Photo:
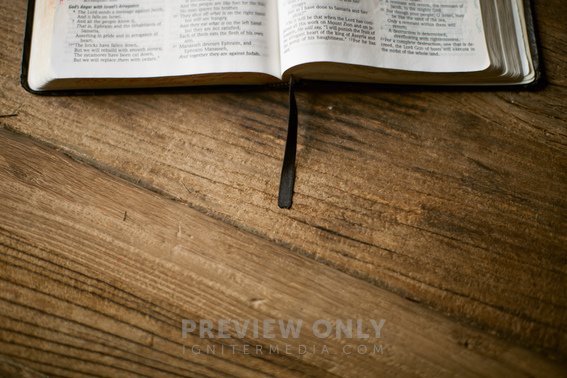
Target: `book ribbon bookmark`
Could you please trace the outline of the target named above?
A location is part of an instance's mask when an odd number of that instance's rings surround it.
[[[291,77],[289,87],[289,119],[286,143],[280,181],[278,200],[278,207],[288,209],[291,207],[294,188],[295,176],[295,165],[297,141],[298,113],[293,87],[293,77]]]

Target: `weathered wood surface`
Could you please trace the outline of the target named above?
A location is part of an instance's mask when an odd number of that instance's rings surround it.
[[[149,376],[231,375],[242,376],[265,374],[280,376],[312,375],[369,376],[379,371],[381,376],[424,374],[430,376],[461,374],[465,376],[560,376],[562,368],[533,352],[446,317],[413,302],[268,241],[216,220],[184,205],[112,177],[11,132],[0,129],[0,182],[1,212],[0,243],[2,270],[0,346],[3,352],[24,365],[57,376],[90,374],[116,377],[138,374]],[[200,339],[195,333],[184,340],[181,336],[181,319],[238,319],[242,325],[245,319],[303,319],[300,338],[254,338],[250,331],[245,339]],[[364,333],[374,336],[367,339],[317,338],[309,331],[319,318],[333,323],[338,319],[386,319],[379,338],[364,324]],[[189,348],[198,344],[203,351],[208,340],[218,348],[225,344],[226,353],[192,355]],[[245,355],[243,345],[254,352],[257,344],[263,346],[263,353]],[[282,354],[268,353],[270,345],[279,345]],[[300,345],[306,346],[306,354],[299,355]],[[231,346],[235,344],[239,353],[233,355]],[[382,348],[383,353],[374,352],[374,346]],[[283,353],[288,344],[289,354]]]
[[[317,317],[327,312],[326,304],[308,297],[316,294],[318,275],[335,274],[338,282],[366,288],[368,297],[388,303],[418,302],[409,311],[437,311],[448,318],[426,318],[417,334],[424,341],[430,331],[442,336],[447,327],[462,327],[489,340],[481,345],[519,345],[548,359],[551,364],[566,362],[567,142],[566,99],[567,3],[556,0],[535,6],[548,85],[538,91],[440,90],[417,88],[323,84],[296,91],[300,116],[296,193],[291,211],[277,209],[276,194],[287,120],[287,93],[274,90],[228,91],[224,90],[78,97],[39,97],[27,93],[18,85],[25,12],[25,1],[0,3],[0,113],[17,115],[0,118],[2,127],[28,135],[42,144],[52,146],[109,174],[126,179],[139,189],[121,183],[120,190],[84,197],[76,205],[71,196],[58,198],[60,208],[42,208],[53,193],[66,193],[68,182],[46,188],[41,174],[34,175],[32,202],[12,191],[20,179],[6,174],[0,184],[21,207],[21,217],[0,215],[4,236],[6,253],[19,268],[4,264],[0,278],[7,286],[2,295],[10,321],[1,338],[10,358],[45,373],[54,357],[25,340],[35,335],[47,343],[69,336],[71,345],[82,343],[83,372],[93,372],[97,358],[89,345],[95,339],[110,349],[114,343],[127,343],[144,333],[134,328],[100,334],[105,314],[86,327],[94,333],[83,339],[75,319],[45,312],[45,327],[13,316],[23,303],[39,301],[50,306],[62,299],[82,309],[94,310],[78,293],[94,291],[91,283],[49,283],[76,275],[97,283],[99,291],[115,286],[125,302],[130,294],[148,305],[160,306],[156,313],[167,319],[164,330],[147,322],[145,331],[171,341],[164,348],[179,347],[179,319],[187,314],[217,316],[212,305],[194,313],[183,308],[185,295],[172,289],[180,282],[214,303],[231,302],[226,317],[263,318],[250,308],[247,285],[225,288],[237,279],[238,265],[231,264],[267,254],[280,267],[298,261],[309,266],[303,294],[286,291],[286,298]],[[189,284],[189,272],[179,272],[165,287],[174,299],[153,291],[164,283],[150,279],[146,264],[168,270],[173,259],[187,259],[185,242],[176,250],[182,211],[171,220],[162,208],[139,219],[148,231],[147,247],[130,238],[131,228],[113,229],[106,216],[122,220],[124,212],[104,213],[99,201],[126,198],[125,193],[170,204],[176,209],[196,208],[195,222],[208,222],[210,216],[235,228],[216,223],[202,239],[228,235],[249,247],[221,251],[222,243],[187,251],[188,256],[208,253],[202,264],[227,264],[226,275],[205,276],[208,281]],[[424,360],[392,358],[360,361],[361,372],[376,363],[393,368],[408,362],[411,370],[428,374],[430,366],[446,366],[447,375],[458,370],[448,350],[425,354]],[[315,375],[325,371],[344,375],[359,359],[312,359],[316,361],[294,360],[299,373],[316,366]],[[368,308],[363,297],[356,300],[340,295],[333,314],[381,314],[382,309]],[[10,283],[16,272],[34,272],[33,281],[17,281],[27,289],[18,301]],[[137,261],[127,274],[108,277],[113,262],[122,257]],[[485,360],[466,366],[484,366],[479,374],[488,374],[492,361],[503,349],[489,347]],[[398,352],[410,348],[401,329],[409,323],[400,320],[395,326]],[[47,222],[34,233],[20,231],[33,225],[37,205]],[[94,173],[76,164],[57,158],[61,168],[53,167],[62,176],[65,168]],[[52,251],[57,260],[74,255],[85,260],[78,265],[47,260]],[[280,373],[270,360],[258,362],[258,371]],[[501,363],[508,369],[523,362],[517,353]],[[283,290],[289,268],[274,271]],[[30,289],[38,281],[52,286],[39,293]],[[275,307],[276,290],[262,295]],[[95,183],[116,182],[99,172]],[[69,351],[62,349],[55,354],[62,365]],[[55,334],[69,324],[74,326],[73,334]],[[20,140],[8,132],[6,149]],[[74,206],[87,212],[85,221],[71,210]],[[263,271],[250,272],[250,280],[261,280]],[[147,280],[127,290],[137,275]],[[299,317],[297,308],[276,313]],[[236,369],[229,359],[217,362],[228,369]],[[42,273],[37,261],[55,265]],[[123,362],[104,361],[110,370]],[[106,261],[106,267],[95,269],[96,260]],[[206,361],[202,370],[210,372],[212,362]],[[218,298],[208,285],[218,288]],[[353,313],[340,308],[352,305]]]

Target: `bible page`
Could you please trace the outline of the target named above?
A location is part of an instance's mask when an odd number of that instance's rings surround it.
[[[283,71],[297,65],[313,62],[334,62],[410,71],[433,72],[468,72],[485,70],[490,63],[485,40],[479,0],[279,0],[280,39]]]
[[[57,77],[102,78],[137,78],[234,72],[256,72],[280,76],[276,6],[272,1],[224,0],[170,0],[159,2],[148,0],[47,0],[55,7],[54,34],[51,57],[51,69]]]

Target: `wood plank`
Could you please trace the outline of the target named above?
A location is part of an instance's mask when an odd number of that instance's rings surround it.
[[[217,220],[182,204],[108,175],[11,132],[0,130],[0,315],[0,348],[9,359],[51,376],[266,376],[368,376],[378,373],[383,376],[559,376],[565,372],[566,368],[522,347],[446,317],[392,293]],[[244,319],[284,319],[304,322],[298,338],[284,338],[275,330],[276,338],[263,338],[263,325],[257,338],[249,331],[244,339],[200,338],[197,330],[184,340],[181,336],[182,319],[237,319],[243,324]],[[337,320],[360,319],[365,321],[363,332],[371,334],[369,338],[315,337],[311,327],[321,318],[335,324]],[[379,338],[371,330],[369,319],[386,319]],[[216,347],[215,353],[190,354],[193,345]],[[245,344],[251,353],[259,344],[265,352],[245,354]],[[268,353],[270,345],[280,347],[280,354]],[[364,355],[356,352],[360,345],[369,349]],[[223,346],[230,352],[233,344],[237,353],[218,351]],[[382,353],[371,353],[375,346],[382,347]],[[306,345],[306,353],[299,354],[300,345]],[[227,333],[236,335],[233,325]],[[220,333],[215,323],[214,336]],[[290,353],[283,352],[288,344]]]
[[[79,97],[36,97],[19,88],[19,67],[26,1],[1,3],[0,22],[2,58],[0,112],[17,116],[0,119],[2,126],[28,134],[98,168],[179,201],[206,214],[293,250],[296,254],[316,260],[369,283],[415,301],[561,360],[566,360],[567,288],[565,256],[567,241],[567,136],[565,119],[567,30],[563,19],[567,5],[559,0],[535,6],[548,82],[541,91],[443,90],[340,84],[319,84],[297,90],[300,124],[295,204],[290,212],[275,207],[287,113],[286,92],[273,90],[194,90],[183,93],[157,93]]]

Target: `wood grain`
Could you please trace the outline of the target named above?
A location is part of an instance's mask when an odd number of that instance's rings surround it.
[[[34,370],[11,359],[3,355],[0,355],[0,373],[2,377],[7,378],[46,378],[47,376]]]
[[[450,319],[396,295],[207,216],[184,205],[105,174],[12,133],[0,130],[0,215],[0,256],[2,268],[0,279],[0,347],[14,361],[52,376],[303,376],[371,376],[378,372],[383,376],[560,376],[564,368],[526,349]],[[197,330],[186,339],[181,338],[181,319],[261,319],[303,319],[304,327],[298,338],[254,338],[250,331],[244,339],[199,338]],[[335,323],[337,319],[386,319],[380,338],[350,339],[331,337],[320,339],[308,331],[319,318]],[[216,353],[195,355],[189,352],[192,345],[216,346]],[[245,344],[251,350],[279,345],[281,353],[245,354]],[[299,345],[306,345],[307,354],[298,355]],[[233,344],[237,353],[217,351],[224,345],[230,352]],[[374,346],[383,347],[382,353],[372,353]],[[363,344],[369,353],[355,352]],[[287,344],[291,353],[283,353]]]
[[[546,84],[536,91],[451,89],[335,84],[314,84],[296,88],[300,122],[295,195],[291,211],[277,209],[276,196],[287,121],[287,92],[278,90],[194,89],[171,93],[147,93],[73,97],[37,97],[26,92],[18,85],[26,1],[0,3],[0,113],[14,116],[0,118],[0,124],[7,129],[17,131],[114,176],[123,178],[160,198],[169,198],[243,231],[280,246],[296,258],[307,259],[366,284],[418,303],[458,322],[489,333],[565,364],[567,357],[567,263],[567,123],[565,119],[567,89],[567,26],[564,21],[567,4],[559,0],[535,5]],[[82,237],[64,233],[41,237],[52,244]],[[170,243],[174,234],[166,234],[163,243]],[[116,210],[114,217],[122,219],[125,212]],[[148,228],[156,220],[148,214]]]

